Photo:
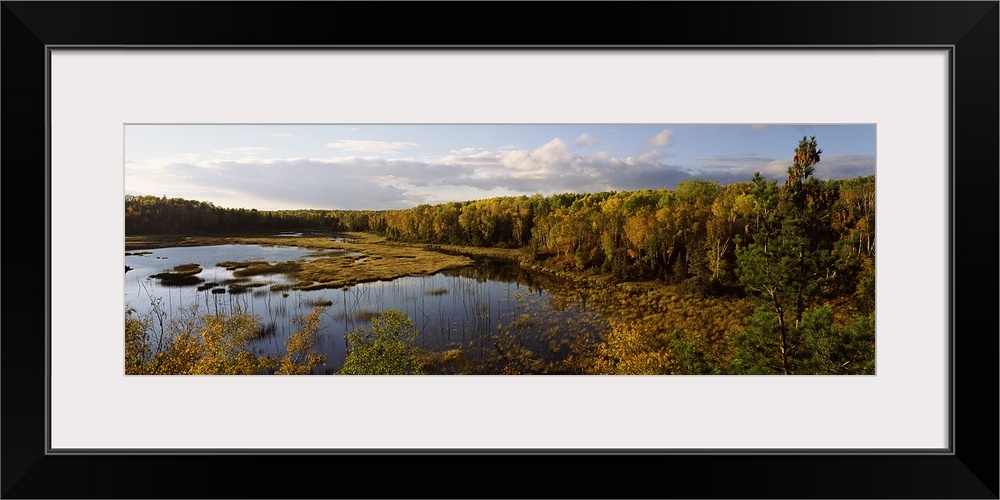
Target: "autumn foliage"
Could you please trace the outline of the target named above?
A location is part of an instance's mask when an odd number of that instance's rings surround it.
[[[875,320],[875,176],[820,181],[814,174],[823,154],[814,138],[801,138],[782,183],[756,173],[751,180],[725,185],[709,180],[689,179],[670,189],[521,196],[417,206],[406,210],[300,211],[282,213],[234,211],[183,200],[130,196],[126,201],[126,231],[144,232],[193,226],[205,232],[312,224],[338,231],[364,231],[390,240],[386,248],[464,248],[467,256],[490,251],[519,256],[522,267],[567,278],[582,287],[598,283],[591,305],[607,318],[607,325],[586,335],[575,325],[559,344],[525,344],[523,333],[546,321],[526,313],[497,328],[495,338],[477,361],[454,349],[435,354],[416,350],[412,319],[398,311],[381,311],[367,327],[347,332],[348,356],[341,374],[444,373],[759,374],[874,374]],[[318,351],[319,311],[297,320],[299,330],[284,344],[287,354],[275,360],[249,350],[260,324],[254,317],[239,313],[193,316],[167,325],[162,316],[126,316],[126,373],[199,374],[312,373],[327,361]]]
[[[317,308],[308,317],[294,320],[300,325],[298,331],[290,335],[285,344],[287,354],[279,359],[259,354],[249,346],[259,336],[262,329],[260,317],[242,312],[238,307],[230,312],[221,311],[211,314],[202,314],[192,311],[167,322],[163,311],[154,306],[150,313],[140,317],[129,311],[125,319],[125,373],[131,375],[143,374],[160,375],[235,375],[278,374],[306,374],[326,362],[326,356],[318,352],[317,346],[322,308]]]

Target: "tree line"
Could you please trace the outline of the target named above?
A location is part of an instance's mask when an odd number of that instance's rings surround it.
[[[677,330],[667,342],[668,350],[636,348],[652,338],[647,324],[619,325],[603,340],[602,373],[657,373],[668,365],[654,355],[666,354],[683,373],[803,374],[807,373],[848,374],[874,373],[875,245],[875,176],[822,181],[813,176],[822,154],[814,137],[800,140],[784,182],[769,181],[756,172],[749,181],[725,185],[715,181],[694,179],[679,183],[675,189],[504,197],[380,211],[293,211],[286,213],[231,211],[203,203],[142,196],[139,214],[166,213],[174,225],[203,215],[205,231],[225,220],[285,222],[290,229],[297,224],[322,225],[334,230],[369,231],[402,242],[519,248],[527,258],[578,273],[600,273],[623,281],[656,280],[708,295],[723,296],[730,294],[749,297],[757,307],[738,334],[722,343],[723,356],[709,356],[714,348]],[[243,230],[277,230],[257,222]],[[175,232],[192,232],[194,228],[180,225]],[[638,359],[628,352],[642,352]]]
[[[669,284],[686,284],[705,292],[743,291],[738,262],[741,249],[764,247],[782,233],[782,224],[793,224],[801,230],[793,235],[802,240],[801,250],[822,261],[814,264],[823,275],[809,278],[828,295],[853,295],[859,307],[870,312],[874,306],[875,212],[875,176],[819,181],[809,174],[798,174],[798,181],[781,185],[757,175],[750,181],[724,185],[715,181],[694,179],[679,183],[676,188],[584,194],[570,193],[547,196],[496,197],[482,200],[418,206],[407,210],[342,212],[335,214],[336,230],[370,231],[404,242],[523,248],[527,255],[571,270],[601,272],[623,280],[660,280]]]
[[[402,242],[525,249],[526,256],[574,271],[602,272],[622,280],[658,280],[670,284],[685,284],[702,291],[717,293],[742,291],[746,284],[739,277],[739,251],[774,240],[785,224],[794,224],[802,230],[793,237],[802,239],[822,274],[807,279],[828,296],[853,296],[859,309],[870,312],[874,307],[875,210],[875,176],[820,181],[813,176],[813,165],[820,160],[812,137],[814,163],[806,165],[797,157],[785,184],[765,180],[758,174],[749,181],[723,185],[713,180],[692,179],[678,183],[677,188],[507,197],[419,206],[400,210],[297,210],[265,211],[221,208],[207,202],[152,196],[125,196],[125,235],[154,234],[211,234],[293,230],[311,227],[375,233]],[[804,138],[797,151],[811,143]]]
[[[326,210],[296,210],[260,211],[253,209],[219,207],[210,202],[145,195],[125,195],[125,235],[175,234],[198,235],[244,233],[251,233],[263,231],[288,231],[310,227],[320,227],[327,228],[331,226],[331,212]]]

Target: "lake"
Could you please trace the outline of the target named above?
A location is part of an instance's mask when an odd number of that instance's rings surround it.
[[[259,316],[264,334],[250,346],[262,355],[284,356],[284,342],[296,329],[292,319],[309,314],[317,306],[325,306],[319,341],[328,363],[313,373],[332,373],[343,366],[346,353],[345,332],[368,325],[373,314],[390,309],[400,309],[413,320],[420,349],[437,352],[460,350],[465,359],[482,366],[485,374],[503,362],[505,346],[514,343],[549,361],[569,354],[574,334],[593,338],[607,325],[597,312],[587,308],[587,293],[549,275],[529,272],[515,263],[503,261],[479,261],[467,267],[443,271],[434,275],[404,277],[392,280],[363,283],[343,288],[305,291],[291,289],[294,280],[283,274],[237,278],[232,269],[217,264],[225,262],[267,261],[272,264],[313,258],[314,250],[292,246],[278,247],[251,245],[218,245],[162,248],[125,252],[124,307],[144,315],[157,304],[170,319],[193,309],[199,314],[240,310]],[[154,276],[187,264],[196,264],[201,270],[190,280],[174,284]]]

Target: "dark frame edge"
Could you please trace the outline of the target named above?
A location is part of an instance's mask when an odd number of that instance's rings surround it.
[[[998,186],[1000,175],[995,158],[1000,132],[998,113],[1000,106],[1000,2],[970,2],[988,8],[955,43],[953,67],[953,110],[950,117],[953,132],[952,211],[949,232],[952,244],[949,250],[952,256],[950,284],[955,292],[951,296],[951,319],[954,330],[950,338],[953,360],[962,357],[968,362],[952,367],[952,420],[957,423],[978,417],[990,422],[997,422],[1000,415],[995,397],[982,398],[981,384],[996,384],[998,339],[995,335],[989,340],[960,339],[956,332],[998,331],[996,317],[988,318],[969,313],[976,296],[997,303],[998,291],[994,283],[975,279],[986,274],[998,276],[996,250],[974,245],[976,240],[967,240],[960,246],[958,227],[968,239],[970,230],[975,230],[972,221],[990,220],[991,233],[979,236],[985,241],[997,242],[998,212]],[[998,426],[978,428],[974,432],[953,424],[951,428],[957,462],[981,482],[986,497],[997,498],[1000,493],[1000,459],[997,452]],[[980,165],[990,165],[994,168],[976,168]],[[959,308],[964,308],[965,316],[959,315]]]
[[[949,283],[955,291],[950,300],[969,309],[968,303],[958,299],[958,285],[969,287],[968,283],[955,278],[961,270],[970,275],[967,255],[996,267],[995,254],[988,249],[976,251],[956,243],[956,227],[989,212],[988,222],[996,222],[997,171],[982,168],[975,172],[960,170],[954,166],[985,160],[989,166],[995,165],[997,129],[997,2],[963,2],[991,6],[973,27],[955,41],[951,60],[953,111],[950,118],[953,141],[951,155],[953,167],[949,173],[950,191],[952,197],[949,258],[952,272]],[[949,346],[953,353],[987,360],[982,367],[955,366],[950,379],[952,409],[949,453],[925,459],[910,456],[902,457],[893,464],[885,461],[889,457],[855,456],[850,452],[841,457],[817,457],[819,463],[831,465],[839,470],[856,471],[859,467],[878,466],[887,475],[881,483],[859,484],[849,491],[858,497],[909,496],[906,492],[935,492],[927,496],[946,498],[997,498],[996,428],[976,437],[956,428],[962,417],[979,412],[989,421],[997,421],[997,405],[991,397],[983,400],[973,387],[958,385],[977,379],[996,380],[996,339],[992,341],[990,353],[969,353],[977,344],[968,340],[956,343],[952,339]],[[85,472],[71,472],[67,466],[70,458],[51,448],[51,436],[47,417],[44,425],[26,422],[26,418],[48,416],[50,410],[47,396],[42,405],[30,406],[38,398],[30,397],[20,404],[30,407],[21,412],[18,404],[11,405],[11,394],[23,394],[15,388],[39,372],[39,365],[30,366],[31,360],[17,361],[14,354],[38,355],[37,339],[11,340],[9,335],[4,337],[3,372],[8,396],[3,412],[5,437],[2,494],[4,498],[45,498],[45,478],[64,473],[66,484],[61,491],[72,491],[71,497],[108,497],[117,492],[125,496],[136,496],[140,490],[125,479],[126,471],[135,470],[126,464],[127,458],[102,456],[86,469],[99,475],[90,480]],[[26,24],[9,9],[10,5],[30,2],[4,2],[4,69],[8,69],[4,92],[8,105],[4,109],[4,137],[11,146],[13,137],[37,137],[17,144],[20,150],[36,143],[38,133],[44,130],[44,163],[48,165],[51,142],[48,129],[28,119],[15,130],[10,120],[21,117],[10,98],[16,89],[39,90],[36,59],[39,47],[45,51],[44,85],[46,118],[50,108],[47,82],[49,77],[50,39],[37,33],[52,33],[52,29],[38,29],[50,20],[29,16],[32,23]],[[948,321],[954,330],[979,330],[996,331],[996,318],[959,317],[953,307]],[[44,172],[45,206],[44,244],[46,280],[50,279],[48,261],[50,249],[50,181],[48,169],[38,166]],[[920,490],[918,476],[922,472],[949,475],[955,481],[950,490],[932,489]],[[760,456],[722,457],[749,470],[764,473],[765,461]],[[143,464],[180,468],[179,460],[186,452],[177,457],[144,457]],[[759,486],[760,481],[747,477],[748,496],[786,496]],[[995,300],[998,291],[991,283],[974,287],[960,296],[967,298],[977,292]],[[166,496],[180,498],[185,496],[206,497],[206,493],[175,486]],[[206,466],[217,466],[224,457],[187,457],[194,463]],[[4,164],[11,165],[10,159],[23,160],[9,147],[3,151]],[[9,300],[8,305],[24,306],[24,311],[39,311],[38,306]],[[795,467],[788,457],[778,457],[769,463]],[[46,288],[45,327],[49,331],[50,305]],[[801,486],[793,496],[808,498],[811,488]],[[50,366],[48,339],[44,342],[45,370]],[[23,222],[26,234],[35,234],[39,229]],[[8,217],[13,212],[32,220],[28,211],[14,212],[8,204]],[[974,200],[958,196],[960,186],[963,193],[975,192]],[[908,478],[917,482],[916,487],[898,484]],[[975,144],[960,141],[974,137],[986,140]],[[395,457],[393,464],[409,464],[405,457]],[[665,484],[652,490],[669,495]],[[544,462],[520,455],[520,459],[537,464]],[[806,471],[808,477],[827,477],[822,474]],[[374,462],[363,457],[356,457],[369,466]],[[98,484],[102,481],[119,480],[119,484]],[[37,435],[45,435],[44,443],[39,444]],[[995,244],[997,234],[989,231],[989,235]],[[8,190],[14,184],[8,172]],[[572,457],[577,464],[585,463],[579,457]],[[18,70],[28,70],[24,75],[13,74]],[[20,51],[21,46],[31,46],[27,51]],[[46,377],[45,395],[50,390]],[[751,483],[762,489],[750,490]],[[662,459],[657,465],[662,466],[668,463]],[[594,494],[610,491],[597,489]],[[10,42],[19,44],[16,51]],[[24,29],[11,30],[16,25]],[[25,173],[19,180],[28,179]]]
[[[0,152],[5,173],[8,199],[25,200],[19,195],[14,195],[13,190],[22,191],[47,173],[44,137],[47,109],[43,89],[48,77],[44,63],[45,47],[29,25],[24,23],[5,2],[0,9],[0,24],[3,33],[2,62],[5,73],[2,95],[6,105],[2,109],[4,141],[9,145]],[[4,498],[24,484],[20,481],[30,475],[45,461],[47,414],[47,360],[42,353],[47,352],[47,335],[36,337],[12,334],[23,327],[23,322],[12,328],[11,314],[7,314],[8,334],[3,336],[2,363],[2,392],[6,395],[2,411],[4,438],[2,442],[3,459],[0,484]],[[45,242],[49,233],[47,224],[36,225],[38,213],[43,213],[47,222],[48,193],[47,188],[40,198],[46,201],[46,209],[37,212],[35,204],[7,203],[5,220],[9,234],[18,233],[23,237],[36,236],[35,242]],[[35,248],[9,244],[2,250],[6,259],[28,268],[43,269],[47,282],[49,269],[47,255]],[[13,294],[5,294],[6,310],[35,319],[49,331],[47,310],[36,301],[26,300]],[[37,99],[36,103],[25,103],[33,97]],[[38,235],[39,230],[46,230],[45,235]]]

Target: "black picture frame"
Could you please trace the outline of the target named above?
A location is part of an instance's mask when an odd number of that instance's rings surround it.
[[[562,15],[549,19],[538,3],[228,2],[2,2],[2,7],[2,161],[6,180],[5,222],[9,239],[2,251],[9,268],[45,270],[47,280],[8,274],[4,297],[6,334],[2,336],[2,494],[4,498],[295,498],[319,496],[401,498],[547,497],[578,498],[998,498],[997,314],[998,140],[999,2],[584,2],[551,4]],[[952,47],[952,248],[952,448],[948,454],[861,454],[761,453],[757,454],[373,453],[356,455],[140,454],[52,455],[46,450],[47,310],[44,299],[49,278],[47,234],[47,46],[383,46],[414,46],[650,47],[819,47]],[[467,26],[450,22],[455,12],[475,17]],[[328,477],[311,475],[317,466],[329,471]]]

